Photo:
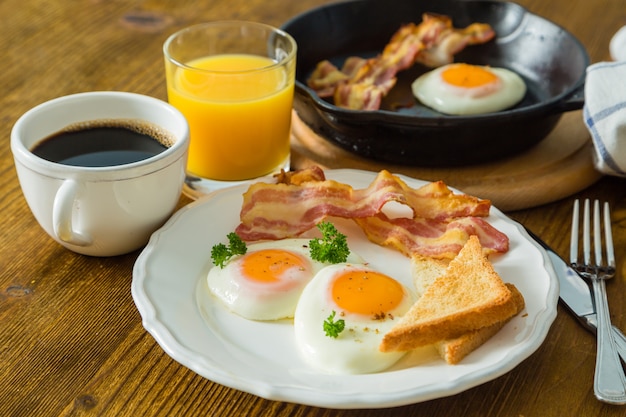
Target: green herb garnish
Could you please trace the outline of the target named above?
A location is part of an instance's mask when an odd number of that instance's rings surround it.
[[[346,236],[337,231],[337,230],[333,224],[329,222],[322,222],[317,225],[317,227],[322,233],[322,239],[316,238],[309,241],[310,251],[310,255],[312,259],[320,262],[337,263],[345,262],[347,259],[350,252],[349,248],[348,248]]]
[[[334,338],[337,338],[340,333],[344,330],[345,326],[345,321],[342,319],[335,321],[334,320],[336,312],[333,310],[329,317],[324,321],[323,326],[326,336]]]
[[[222,243],[217,244],[212,247],[211,256],[213,263],[223,269],[225,263],[233,256],[238,255],[244,255],[247,251],[247,245],[236,233],[232,232],[227,235],[229,242],[229,247]]]

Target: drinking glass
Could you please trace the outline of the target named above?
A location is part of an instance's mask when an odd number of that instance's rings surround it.
[[[191,26],[171,35],[164,44],[168,101],[184,114],[190,126],[190,144],[184,192],[195,199],[213,190],[275,174],[282,169],[289,169],[291,117],[295,80],[296,42],[289,34],[266,24],[241,21],[218,21]]]

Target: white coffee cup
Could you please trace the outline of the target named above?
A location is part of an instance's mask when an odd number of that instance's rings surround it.
[[[189,138],[189,128],[186,120],[180,112],[164,101],[138,94],[123,92],[86,92],[58,98],[41,104],[26,112],[15,124],[11,133],[11,147],[21,188],[32,213],[45,231],[60,244],[77,253],[95,256],[112,256],[131,252],[146,244],[151,234],[163,224],[172,213],[179,200],[184,182]],[[105,119],[133,119],[150,123],[168,131],[175,142],[165,150],[146,159],[126,164],[100,167],[75,166],[49,161],[30,152],[37,143],[72,124]]]

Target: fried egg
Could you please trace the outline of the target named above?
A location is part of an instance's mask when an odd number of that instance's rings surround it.
[[[509,70],[502,68],[470,65],[463,63],[457,63],[443,66],[422,75],[412,83],[412,90],[415,97],[425,105],[445,114],[458,115],[470,115],[490,113],[510,108],[522,100],[526,92],[526,84],[520,76]]]
[[[415,298],[411,292],[398,281],[365,265],[345,263],[328,266],[317,273],[304,290],[297,305],[294,320],[295,341],[300,353],[306,363],[313,368],[326,373],[337,374],[358,374],[376,372],[387,368],[396,362],[403,356],[404,352],[383,353],[378,349],[383,336],[411,306]],[[324,330],[324,322],[335,312],[334,320],[344,320],[345,328],[336,338],[328,337]]]
[[[283,240],[263,242],[248,245],[246,254],[234,257],[222,268],[216,266],[211,268],[207,276],[207,282],[210,292],[218,298],[233,312],[245,318],[255,320],[275,320],[293,317],[297,302],[303,289],[318,271],[328,265],[311,259],[309,255],[309,239],[287,239]],[[359,263],[364,261],[357,254],[351,253],[348,259],[352,262]]]

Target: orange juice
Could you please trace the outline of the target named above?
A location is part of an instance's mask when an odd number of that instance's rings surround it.
[[[187,167],[189,172],[200,177],[221,180],[240,180],[258,177],[273,172],[288,160],[290,148],[289,142],[294,83],[293,70],[266,57],[243,54],[223,54],[207,57],[188,62],[172,71],[167,71],[168,101],[183,113],[189,123],[191,137]]]

